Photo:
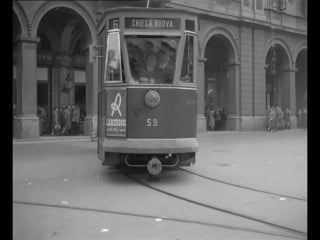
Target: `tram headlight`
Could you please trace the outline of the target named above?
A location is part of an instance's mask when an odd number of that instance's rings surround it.
[[[150,108],[154,108],[158,106],[160,102],[160,96],[158,92],[154,90],[150,90],[146,93],[145,97],[145,101],[148,107],[149,106]]]

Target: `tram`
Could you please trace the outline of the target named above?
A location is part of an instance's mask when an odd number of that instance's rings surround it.
[[[105,10],[98,25],[98,110],[97,147],[97,154],[103,165],[115,167],[125,166],[134,167],[146,167],[151,175],[158,175],[164,167],[189,166],[195,163],[195,155],[198,150],[197,131],[197,94],[196,71],[197,41],[197,15],[185,10],[166,8],[149,8],[122,7]]]

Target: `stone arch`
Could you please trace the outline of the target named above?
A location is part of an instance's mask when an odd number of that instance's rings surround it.
[[[289,65],[288,67],[292,67],[293,66],[293,62],[294,60],[292,52],[289,46],[282,38],[277,37],[273,39],[271,37],[270,39],[265,46],[264,55],[266,60],[267,56],[267,55],[273,44],[274,44],[278,45],[282,47],[286,53],[287,57],[288,57]]]
[[[26,36],[28,35],[29,24],[29,20],[23,8],[18,1],[13,1],[13,10],[17,17],[20,23],[21,31],[21,35]]]
[[[61,39],[61,43],[60,44],[61,48],[60,51],[63,52],[69,52],[71,46],[70,45],[71,43],[72,33],[76,24],[77,24],[77,20],[75,19],[71,21],[67,24],[67,25],[63,31]]]
[[[238,49],[233,37],[225,29],[219,28],[213,28],[205,34],[202,41],[204,44],[201,50],[201,55],[208,60],[206,60],[204,68],[205,79],[204,83],[205,111],[212,108],[217,109],[217,107],[221,108],[223,107],[225,112],[227,115],[227,121],[222,125],[216,127],[215,130],[236,130],[235,116],[238,114],[237,97],[237,85],[239,80],[237,78]]]
[[[271,106],[276,107],[281,107],[282,109],[289,108],[293,108],[290,96],[291,95],[290,88],[291,90],[290,79],[290,72],[292,68],[292,62],[293,64],[292,56],[286,44],[278,39],[273,42],[271,41],[267,49],[268,49],[265,55],[266,73],[265,71],[266,91],[266,108]]]
[[[37,10],[33,18],[31,23],[32,27],[33,30],[34,28],[33,34],[35,35],[37,34],[37,30],[41,20],[46,13],[55,8],[59,7],[63,7],[68,8],[74,11],[80,15],[88,26],[93,44],[96,43],[96,26],[89,12],[79,3],[75,1],[55,1],[53,2],[49,1],[44,3],[37,9]]]
[[[88,38],[85,38],[85,33],[78,33],[80,34],[76,34],[78,35],[72,39],[71,48],[70,47],[70,52],[73,56],[75,53],[76,46],[75,42],[76,43],[80,40],[81,40],[85,39],[86,41],[84,45],[89,45],[88,40]]]
[[[204,57],[205,55],[205,49],[209,40],[214,36],[217,35],[221,35],[227,39],[231,45],[233,49],[235,59],[235,63],[238,63],[240,58],[239,50],[239,46],[237,42],[236,43],[236,39],[231,32],[224,28],[219,26],[215,26],[213,27],[209,27],[203,31],[206,33],[201,37],[201,35],[199,39],[200,43],[200,57]]]
[[[303,42],[299,43],[296,47],[294,51],[294,54],[293,57],[295,63],[299,55],[303,50],[307,50],[307,44],[306,42]]]
[[[48,119],[49,130],[53,128],[53,108],[59,106],[74,104],[79,106],[81,110],[87,113],[86,118],[90,112],[92,107],[87,101],[90,97],[95,95],[91,86],[97,81],[94,76],[93,72],[90,67],[95,63],[91,62],[86,50],[74,56],[72,52],[77,44],[74,40],[77,39],[80,43],[81,49],[90,50],[90,44],[95,44],[96,34],[95,36],[96,27],[85,9],[82,9],[82,5],[75,2],[60,1],[52,3],[47,2],[42,4],[37,10],[32,22],[33,29],[37,34],[41,31],[54,35],[54,47],[52,52],[47,54],[44,51],[42,59],[44,68],[48,68],[49,77],[47,83],[39,82],[39,86],[42,84],[48,86],[48,88],[44,87],[38,91],[43,93],[44,99],[49,99],[46,102],[41,100],[41,94],[39,94],[42,105],[47,105],[50,113]],[[46,61],[50,54],[52,57],[50,62]],[[83,126],[85,120],[81,118],[81,126]],[[84,126],[81,129],[78,133],[83,134]],[[57,24],[55,27],[55,17],[57,17]],[[50,97],[46,98],[45,94],[50,95]],[[78,37],[79,33],[84,39]],[[48,133],[47,128],[44,134]]]
[[[53,52],[55,52],[59,51],[59,39],[57,35],[52,31],[45,31],[45,29],[39,29],[42,27],[39,27],[38,32],[40,32],[46,36],[50,42],[52,49]]]
[[[307,47],[306,43],[300,43],[297,47],[295,53],[295,84],[296,106],[296,110],[299,110],[299,108],[306,108],[308,103],[307,98],[308,73],[307,68]]]

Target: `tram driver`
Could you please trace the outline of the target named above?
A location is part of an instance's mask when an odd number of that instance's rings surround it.
[[[165,73],[159,69],[158,64],[158,62],[156,54],[151,54],[147,57],[146,62],[146,68],[142,73],[139,80],[141,84],[142,83],[146,83],[155,84],[163,83],[165,79]]]

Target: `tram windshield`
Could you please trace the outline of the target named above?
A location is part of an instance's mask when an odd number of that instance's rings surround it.
[[[146,36],[126,36],[126,42],[128,51],[130,71],[133,79],[136,83],[147,84],[171,84],[173,81],[176,64],[176,58],[179,42],[179,37],[170,37],[158,36],[154,37]]]

